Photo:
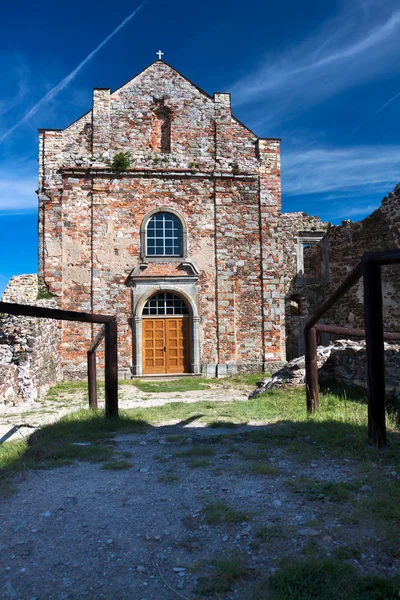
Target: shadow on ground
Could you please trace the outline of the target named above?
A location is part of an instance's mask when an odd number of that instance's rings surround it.
[[[244,423],[239,424],[228,420],[215,421],[210,424],[198,423],[204,414],[198,413],[173,424],[157,425],[135,418],[134,413],[124,412],[116,419],[106,419],[101,411],[80,410],[65,416],[55,423],[47,425],[36,431],[25,441],[16,442],[0,446],[0,462],[3,480],[12,474],[28,468],[48,468],[69,464],[75,460],[89,460],[93,462],[100,462],[112,455],[112,448],[116,435],[143,434],[159,436],[181,435],[190,436],[207,443],[207,438],[228,437],[238,443],[243,440],[273,448],[280,446],[293,452],[302,460],[311,460],[324,453],[333,457],[341,457],[359,461],[368,460],[386,460],[395,465],[400,462],[400,434],[392,431],[388,434],[388,448],[379,450],[369,444],[366,425],[332,420],[317,421],[312,417],[303,421],[297,421],[286,419],[267,424],[251,425]]]
[[[390,446],[382,451],[368,445],[365,398],[345,396],[353,405],[347,421],[333,418],[325,397],[320,415],[307,418],[303,398],[298,397],[291,407],[272,404],[279,398],[290,401],[290,394],[272,394],[247,404],[253,416],[262,403],[271,403],[272,422],[238,424],[224,415],[222,402],[216,421],[214,412],[207,413],[207,403],[192,407],[190,416],[179,418],[179,403],[173,405],[168,416],[176,412],[175,423],[157,425],[142,417],[146,411],[121,411],[119,419],[105,419],[101,411],[80,410],[34,432],[27,441],[0,445],[4,484],[28,468],[35,469],[33,476],[14,478],[19,493],[1,504],[7,547],[4,553],[8,568],[6,594],[23,589],[29,599],[42,590],[45,598],[138,598],[171,600],[175,597],[256,600],[300,600],[337,598],[393,600],[397,593],[399,565],[398,546],[393,524],[400,520],[400,491],[398,483],[400,436],[393,426],[389,432]],[[246,403],[239,402],[237,411],[243,411]],[[43,471],[71,464],[71,468]],[[293,418],[277,418],[286,413]]]

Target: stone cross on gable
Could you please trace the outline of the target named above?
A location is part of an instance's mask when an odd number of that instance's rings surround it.
[[[160,50],[156,53],[158,56],[159,60],[161,60],[163,55],[165,54]]]

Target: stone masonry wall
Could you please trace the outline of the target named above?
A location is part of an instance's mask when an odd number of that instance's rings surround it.
[[[368,386],[367,379],[367,357],[365,341],[358,342],[340,339],[327,346],[318,346],[317,353],[318,374],[320,383],[329,384],[333,382],[346,388],[357,388],[366,391]],[[305,357],[301,356],[290,361],[270,378],[263,379],[257,383],[257,388],[249,395],[250,399],[264,392],[284,385],[291,386],[305,385]],[[386,402],[399,404],[400,400],[400,388],[398,376],[400,368],[400,346],[385,343],[385,380]]]
[[[329,258],[320,240],[330,227],[329,223],[321,221],[320,217],[310,216],[303,212],[283,213],[281,226],[284,257],[286,332],[286,356],[288,361],[303,353],[302,338],[302,328],[310,309],[310,305],[315,303],[325,285]]]
[[[168,290],[168,284],[184,294],[190,278],[184,265],[191,264],[198,273],[194,297],[200,322],[200,361],[207,373],[220,375],[238,370],[274,369],[285,359],[283,277],[282,268],[283,253],[279,219],[281,202],[279,140],[259,139],[231,115],[230,94],[208,95],[162,61],[157,61],[113,94],[107,89],[94,89],[92,110],[63,131],[40,130],[39,163],[39,284],[51,291],[61,308],[115,314],[118,318],[120,373],[130,377],[134,350],[131,316],[138,319],[142,316],[133,314],[132,293],[139,288]],[[187,254],[180,261],[146,258],[140,228],[149,212],[157,210],[176,211],[187,229]],[[63,323],[61,351],[65,377],[80,378],[86,371],[86,351],[97,328]],[[133,159],[131,167],[122,173],[112,171],[109,164],[117,152],[130,152]],[[161,145],[159,114],[170,119],[168,151]]]
[[[359,261],[364,252],[399,248],[400,237],[399,233],[400,223],[400,185],[396,185],[395,191],[384,198],[380,207],[364,220],[358,222],[344,221],[341,226],[332,227],[327,237],[329,252],[330,271],[329,276],[329,286],[323,293],[327,294],[341,283]],[[362,279],[326,314],[325,322],[331,324],[338,324],[344,326],[364,328],[363,301],[363,284]],[[387,331],[400,331],[400,268],[396,266],[383,266],[382,272],[384,325]]]
[[[365,342],[343,341],[335,341],[334,348],[320,372],[320,381],[335,381],[347,387],[355,387],[367,390],[367,356]],[[385,343],[385,389],[387,401],[400,403],[400,387],[398,374],[400,370],[400,346]]]
[[[59,338],[59,329],[58,322],[53,320],[7,315],[1,315],[0,322],[0,404],[17,404],[23,402],[29,403],[37,400],[47,392],[50,386],[61,379],[60,361],[58,356]],[[57,308],[55,300],[37,300],[38,288],[38,275],[21,275],[11,279],[1,299],[5,302],[20,303]]]
[[[345,221],[339,226],[331,227],[326,237],[329,255],[329,280],[316,297],[311,290],[305,290],[309,299],[309,312],[313,310],[317,303],[324,299],[340,284],[359,261],[364,252],[399,248],[400,237],[399,233],[400,223],[400,185],[396,185],[395,191],[384,198],[379,208],[363,220],[358,222]],[[364,328],[363,299],[363,283],[362,279],[325,315],[323,322],[347,327]],[[386,331],[400,331],[400,268],[396,266],[383,266],[382,271],[383,303],[384,324]]]
[[[287,342],[292,351],[287,355],[290,359],[303,353],[302,327],[305,321],[313,312],[318,304],[325,299],[346,277],[359,261],[364,252],[399,248],[400,236],[400,185],[397,185],[394,191],[382,200],[381,206],[364,220],[357,222],[343,221],[341,225],[326,227],[326,233],[318,244],[311,245],[303,250],[305,268],[309,265],[308,271],[302,276],[297,275],[291,281],[289,275],[286,280],[286,299],[297,298],[300,309],[298,313],[290,315],[291,307],[287,305]],[[363,283],[362,278],[333,308],[329,310],[321,321],[327,324],[364,329],[363,298]],[[395,266],[383,266],[382,271],[384,324],[386,331],[400,331],[400,269]],[[286,275],[294,274],[295,251],[292,245],[291,256],[289,247],[286,257]],[[315,276],[316,266],[324,256],[327,268],[318,280]],[[290,215],[283,215],[284,222],[288,217],[291,231],[296,220]],[[320,338],[320,343],[328,343],[331,337],[324,333]]]

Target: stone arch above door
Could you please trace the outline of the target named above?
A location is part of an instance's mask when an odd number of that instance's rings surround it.
[[[142,317],[142,367],[144,375],[159,375],[163,374],[170,375],[175,374],[190,373],[190,355],[191,351],[190,344],[190,327],[191,323],[188,306],[182,296],[168,291],[159,291],[154,295],[149,297],[143,308]]]
[[[161,293],[171,293],[179,296],[184,300],[189,312],[189,341],[190,351],[188,372],[196,374],[200,372],[200,342],[198,305],[197,298],[198,290],[193,280],[186,281],[182,280],[181,282],[156,284],[153,282],[136,282],[132,290],[132,318],[133,352],[133,375],[138,376],[143,375],[143,317],[143,309],[149,299],[156,294]]]

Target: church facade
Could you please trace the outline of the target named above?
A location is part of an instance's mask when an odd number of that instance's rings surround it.
[[[260,139],[232,115],[229,93],[207,94],[162,60],[158,60],[116,91],[94,89],[92,110],[63,130],[39,129],[39,279],[41,287],[53,295],[62,309],[117,315],[120,376],[201,373],[211,378],[240,372],[276,369],[285,361],[285,323],[283,259],[280,232],[281,196],[279,139]],[[62,323],[60,349],[64,378],[77,379],[86,376],[86,352],[98,330],[94,327],[66,322]],[[122,171],[116,164],[123,154],[126,162]]]

